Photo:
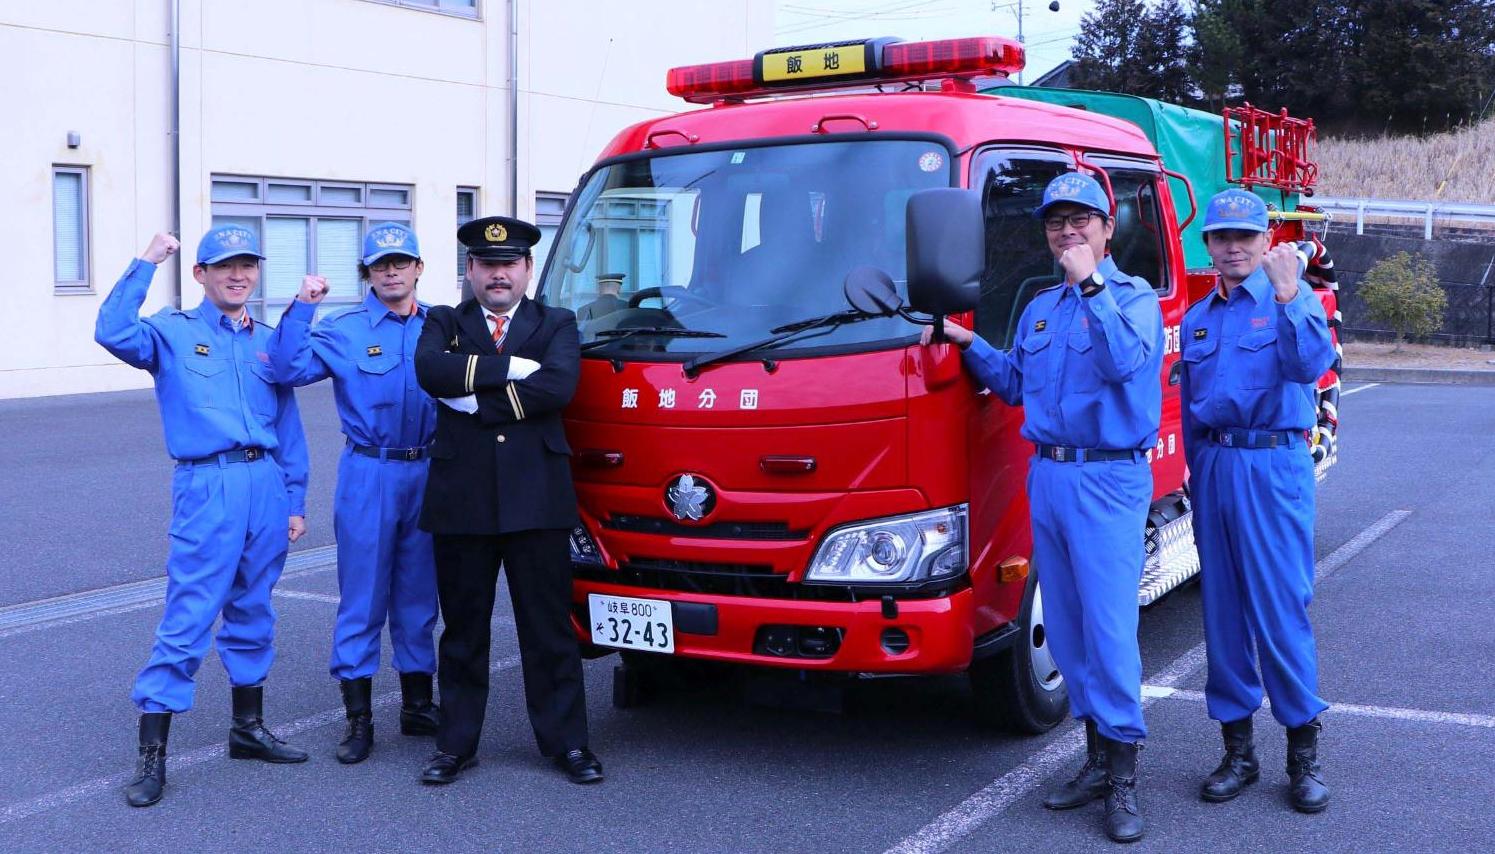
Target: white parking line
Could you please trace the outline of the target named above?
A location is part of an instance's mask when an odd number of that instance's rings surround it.
[[[1059,767],[1075,760],[1085,747],[1080,727],[1073,726],[1036,755],[986,786],[887,850],[887,854],[931,854],[942,851],[968,835],[1022,797],[1026,796]],[[1398,510],[1389,513],[1329,555],[1316,566],[1316,575],[1337,570],[1410,515],[1410,511]],[[1200,643],[1176,659],[1147,682],[1153,693],[1143,692],[1143,708],[1162,696],[1156,692],[1173,688],[1205,663],[1205,645]]]
[[[1382,383],[1373,382],[1350,389],[1342,390],[1341,393],[1341,397],[1356,393],[1373,388],[1378,387]]]
[[[1330,708],[1326,714],[1331,718],[1341,715],[1430,723],[1495,728],[1495,716],[1486,715],[1340,703],[1330,701]],[[1203,692],[1153,685],[1143,685],[1143,697],[1196,702],[1203,702],[1206,698]],[[1270,700],[1263,702],[1264,708],[1270,708]]]
[[[276,588],[273,592],[274,595],[287,598],[321,602],[335,605],[340,603],[339,597],[335,595],[296,590]]]
[[[119,796],[117,790],[134,778],[132,773],[122,773],[88,781],[0,808],[0,825],[66,806],[81,800],[110,795]],[[167,767],[172,779],[180,780],[180,770],[224,757],[227,748],[222,744],[214,744],[181,754],[169,753]],[[345,711],[341,706],[320,712],[284,725],[273,726],[273,731],[278,735],[286,738],[345,719]],[[371,703],[376,708],[401,702],[401,694],[398,690],[377,695]],[[498,659],[489,667],[492,674],[520,665],[520,659],[517,655]]]

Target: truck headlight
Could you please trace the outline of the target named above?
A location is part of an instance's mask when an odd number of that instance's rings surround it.
[[[603,560],[595,543],[588,533],[584,526],[577,526],[572,531],[569,538],[570,550],[570,558],[573,563],[603,565]]]
[[[968,562],[967,535],[968,505],[961,504],[953,507],[841,526],[828,533],[812,559],[804,580],[808,582],[859,583],[909,583],[952,577],[966,571]]]

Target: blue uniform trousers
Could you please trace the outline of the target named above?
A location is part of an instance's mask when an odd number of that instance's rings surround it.
[[[1073,463],[1037,457],[1030,467],[1027,485],[1031,504],[1034,560],[1042,592],[1046,635],[1053,657],[1067,683],[1073,716],[1095,722],[1100,734],[1112,740],[1134,743],[1146,737],[1140,697],[1141,666],[1137,635],[1138,619],[1137,593],[1144,559],[1143,532],[1153,490],[1152,470],[1146,460]]]
[[[221,612],[222,620],[215,647],[234,687],[254,686],[264,681],[274,659],[273,633],[276,616],[270,595],[282,571],[288,547],[287,522],[290,511],[285,475],[273,459],[267,457],[253,462],[178,464],[173,475],[173,519],[171,524],[165,607],[149,661],[137,677],[131,698],[142,712],[185,712],[192,708],[195,688],[194,677],[207,651],[212,627]]]
[[[1194,530],[1201,566],[1204,621],[1208,655],[1207,708],[1212,719],[1227,723],[1250,716],[1261,706],[1264,681],[1275,718],[1286,727],[1302,726],[1328,707],[1318,695],[1316,646],[1307,610],[1313,596],[1315,489],[1312,458],[1299,443],[1268,449],[1231,448],[1203,441],[1191,459]]]
[[[433,632],[438,611],[432,537],[417,527],[429,464],[425,461],[384,460],[358,455],[345,447],[340,463],[335,496],[335,518],[340,596],[329,667],[333,677],[343,680],[373,676],[379,667],[381,631],[388,619],[395,669],[402,673],[434,673],[436,666]]]

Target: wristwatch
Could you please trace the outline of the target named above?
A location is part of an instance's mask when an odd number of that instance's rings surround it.
[[[1105,280],[1098,271],[1093,273],[1081,286],[1080,293],[1082,297],[1089,298],[1098,294],[1104,290]]]

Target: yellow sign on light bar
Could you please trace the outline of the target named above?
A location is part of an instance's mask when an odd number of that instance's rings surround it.
[[[763,83],[780,84],[803,80],[830,79],[860,75],[868,71],[866,62],[867,46],[864,41],[851,44],[838,44],[786,49],[778,51],[766,51],[761,54],[761,79]]]

